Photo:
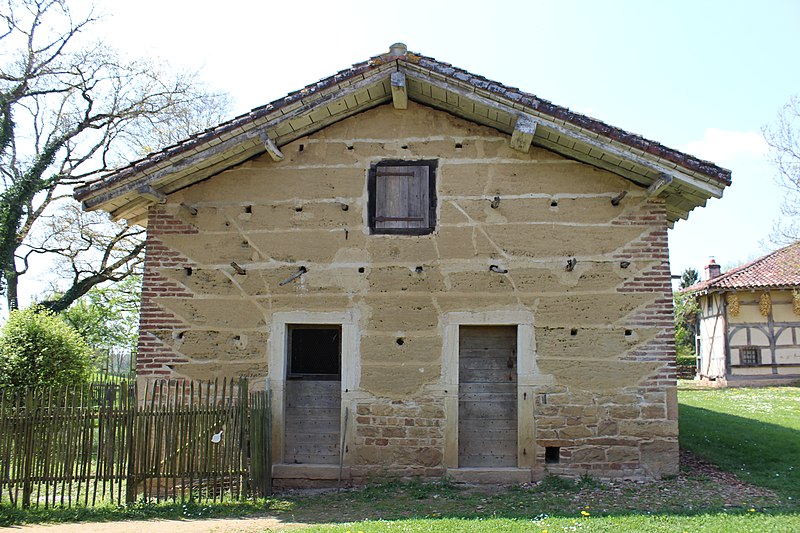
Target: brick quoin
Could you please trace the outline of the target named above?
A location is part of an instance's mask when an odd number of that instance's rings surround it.
[[[195,267],[195,263],[178,252],[170,249],[159,239],[159,235],[172,234],[198,234],[197,228],[178,219],[167,213],[160,207],[151,208],[148,220],[142,290],[137,362],[137,375],[146,378],[160,378],[173,376],[170,365],[188,362],[186,360],[161,341],[157,333],[171,336],[174,332],[188,328],[186,323],[156,303],[156,298],[174,297],[193,298],[193,293],[178,283],[162,275],[158,269]]]

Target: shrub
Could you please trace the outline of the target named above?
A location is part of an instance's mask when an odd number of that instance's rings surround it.
[[[89,377],[90,357],[91,351],[80,335],[59,317],[40,307],[33,306],[23,310],[12,311],[9,318],[0,331],[0,385],[8,387],[47,386],[55,386],[77,384],[87,381]]]

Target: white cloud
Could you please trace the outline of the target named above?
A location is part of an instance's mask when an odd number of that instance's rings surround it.
[[[732,160],[742,156],[763,157],[768,150],[768,146],[759,132],[750,131],[746,132],[721,130],[714,128],[708,128],[701,140],[693,141],[682,146],[680,150],[698,157],[715,163],[724,165]]]

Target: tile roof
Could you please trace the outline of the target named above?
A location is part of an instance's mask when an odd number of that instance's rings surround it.
[[[732,269],[711,280],[706,280],[686,288],[683,292],[704,292],[722,291],[736,289],[760,289],[790,287],[800,287],[800,241],[798,241],[746,264]]]
[[[667,196],[669,221],[685,218],[693,208],[702,205],[711,197],[720,197],[724,188],[731,184],[731,172],[714,164],[560,106],[531,94],[406,49],[405,45],[399,43],[392,46],[390,52],[373,57],[274,101],[142,158],[74,189],[74,197],[83,202],[85,209],[106,209],[115,218],[135,218],[147,212],[147,198],[136,192],[146,188],[156,194],[167,194],[208,177],[212,169],[221,168],[226,161],[231,166],[257,154],[264,151],[263,140],[269,137],[279,146],[359,112],[392,98],[391,92],[378,90],[372,96],[372,87],[388,86],[388,76],[397,70],[409,76],[409,98],[458,115],[463,109],[449,105],[450,94],[445,102],[427,101],[410,83],[433,84],[453,92],[455,101],[462,97],[465,104],[498,106],[505,118],[501,131],[512,132],[514,118],[524,115],[536,118],[541,127],[535,141],[556,152],[572,145],[578,151],[564,155],[617,172],[646,188],[662,175],[683,177],[670,186]],[[369,88],[367,101],[355,100],[355,108],[343,102],[345,95]],[[485,124],[501,128],[489,120],[493,116],[490,112]],[[315,117],[314,113],[319,107],[323,118]]]

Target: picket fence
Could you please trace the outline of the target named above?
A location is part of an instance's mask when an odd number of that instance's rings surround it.
[[[249,391],[248,382],[242,379],[203,382],[175,381],[149,382],[141,392],[133,381],[51,389],[0,390],[0,503],[21,507],[66,507],[145,502],[238,499],[268,496],[271,492],[270,408],[268,391]]]

